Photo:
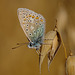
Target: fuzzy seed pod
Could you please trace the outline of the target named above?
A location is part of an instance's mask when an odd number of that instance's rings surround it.
[[[70,56],[67,58],[66,65],[66,74],[69,75],[75,75],[75,56]]]

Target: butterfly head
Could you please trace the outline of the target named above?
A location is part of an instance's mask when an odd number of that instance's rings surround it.
[[[28,46],[29,48],[33,48],[37,50],[39,49],[41,45],[39,44],[41,43],[30,42]]]

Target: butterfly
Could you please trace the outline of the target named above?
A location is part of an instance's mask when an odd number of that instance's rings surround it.
[[[37,50],[40,48],[42,43],[43,43],[45,30],[45,18],[41,15],[31,10],[24,8],[18,8],[17,13],[20,24],[25,34],[29,41],[29,43],[28,47],[31,48],[35,48]]]

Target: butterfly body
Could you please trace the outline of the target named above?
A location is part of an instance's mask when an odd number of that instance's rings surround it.
[[[17,12],[20,23],[21,26],[29,41],[29,43],[28,47],[31,48],[39,49],[41,45],[43,42],[44,35],[45,29],[45,20],[43,16],[34,12],[34,11],[24,8],[18,8]]]

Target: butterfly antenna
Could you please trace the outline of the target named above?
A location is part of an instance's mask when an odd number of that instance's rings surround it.
[[[18,43],[16,44],[20,46],[14,47],[11,49],[15,49],[26,44],[29,44],[27,43]]]
[[[11,49],[15,49],[21,46],[23,45],[20,45],[20,46],[14,47]]]
[[[27,44],[29,43],[17,43],[17,45],[20,45]]]

